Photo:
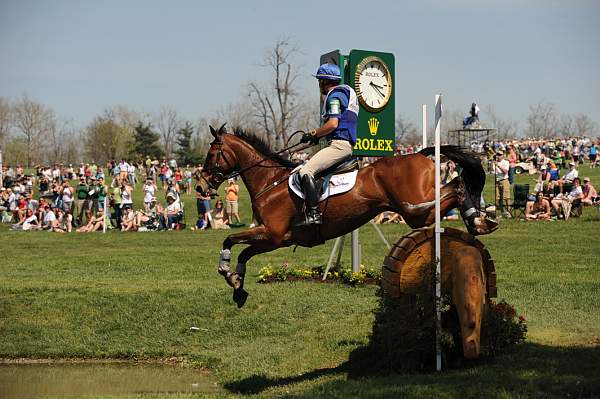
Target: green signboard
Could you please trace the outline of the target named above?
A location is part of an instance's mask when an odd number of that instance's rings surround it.
[[[333,63],[340,66],[343,82],[351,86],[357,94],[360,107],[357,130],[357,141],[353,153],[358,156],[393,156],[395,140],[395,86],[394,73],[395,67],[393,54],[362,50],[352,50],[349,55],[343,55],[337,50],[321,55],[320,63]]]

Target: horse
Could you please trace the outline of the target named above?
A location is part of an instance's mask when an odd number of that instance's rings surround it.
[[[233,289],[233,301],[241,308],[249,295],[243,287],[247,263],[253,256],[293,245],[308,247],[319,245],[330,239],[344,235],[358,228],[383,211],[392,211],[400,214],[411,228],[421,228],[432,224],[435,220],[434,163],[426,156],[434,153],[433,148],[427,148],[416,154],[382,158],[360,169],[357,176],[355,186],[348,192],[329,197],[319,204],[322,215],[322,224],[315,227],[295,226],[303,213],[304,201],[292,193],[285,181],[297,165],[286,158],[272,151],[265,142],[254,135],[239,129],[229,134],[223,125],[217,130],[210,126],[210,131],[214,139],[210,145],[203,168],[198,177],[199,190],[214,195],[221,183],[232,176],[239,175],[248,189],[257,226],[245,231],[230,235],[223,241],[218,270]],[[455,146],[441,146],[441,153],[462,167],[462,174],[441,188],[441,215],[445,214],[452,209],[458,207],[469,232],[473,234],[489,234],[497,228],[497,222],[490,219],[477,209],[485,182],[485,173],[477,157]],[[236,244],[247,244],[238,257],[235,271],[230,269],[231,249]]]

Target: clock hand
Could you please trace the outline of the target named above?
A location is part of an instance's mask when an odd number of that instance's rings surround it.
[[[372,86],[373,86],[375,91],[383,98],[385,98],[384,92],[383,94],[382,92],[377,86],[373,84]]]
[[[371,85],[378,88],[383,89],[383,86],[379,85],[376,84],[371,81],[370,84]]]

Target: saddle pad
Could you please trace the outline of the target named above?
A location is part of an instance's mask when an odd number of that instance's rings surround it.
[[[318,202],[320,202],[331,196],[347,192],[353,188],[355,184],[358,170],[355,170],[350,172],[330,176],[324,179],[324,187],[320,189],[321,195]],[[288,180],[288,185],[293,192],[300,198],[304,199],[304,195],[299,183],[298,173],[296,172],[291,174]]]

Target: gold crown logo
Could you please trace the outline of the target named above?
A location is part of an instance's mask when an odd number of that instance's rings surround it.
[[[371,117],[368,122],[369,130],[371,135],[375,136],[377,133],[378,127],[380,122],[374,117]]]

